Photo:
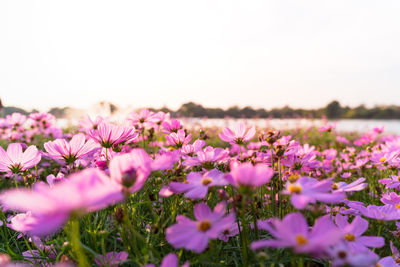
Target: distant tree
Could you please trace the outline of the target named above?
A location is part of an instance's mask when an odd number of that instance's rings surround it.
[[[188,103],[183,104],[178,111],[178,112],[181,116],[192,117],[202,117],[207,116],[207,114],[206,110],[203,106],[192,102],[188,102]]]
[[[111,103],[109,103],[109,107],[111,114],[115,113],[118,109],[119,108],[115,105]]]
[[[341,114],[341,107],[339,102],[335,100],[335,101],[330,102],[326,107],[326,114],[328,118],[340,118]]]
[[[230,117],[237,118],[239,118],[241,116],[239,107],[237,106],[233,106],[229,108],[226,111],[226,115]]]
[[[241,116],[245,118],[252,118],[256,116],[256,113],[253,108],[252,108],[248,106],[244,108],[243,108],[240,113],[241,113]]]

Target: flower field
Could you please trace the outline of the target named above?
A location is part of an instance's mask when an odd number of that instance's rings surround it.
[[[297,266],[400,266],[399,240],[400,232],[400,137],[385,133],[382,127],[363,133],[340,133],[335,130],[335,123],[318,128],[299,129],[281,132],[277,129],[263,129],[240,122],[234,127],[197,129],[165,114],[144,109],[127,117],[124,124],[118,124],[107,118],[86,118],[77,125],[63,129],[56,127],[56,119],[50,113],[32,113],[27,116],[17,113],[0,118],[0,266]]]

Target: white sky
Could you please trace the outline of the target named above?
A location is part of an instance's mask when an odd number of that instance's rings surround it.
[[[288,104],[295,107],[321,107],[335,98],[348,105],[367,104],[400,104],[400,0],[342,0],[326,1],[322,0],[228,1],[206,0],[158,1],[145,0],[135,1],[91,1],[85,0],[69,1],[0,0],[0,95],[5,105],[44,109],[55,106],[87,107],[104,99],[122,106],[168,106],[174,108],[187,101],[194,101],[210,107],[227,107],[233,105],[271,108]]]

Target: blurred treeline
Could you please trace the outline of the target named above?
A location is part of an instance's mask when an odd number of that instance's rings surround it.
[[[338,101],[333,101],[324,107],[316,109],[309,109],[293,108],[286,106],[281,108],[265,109],[261,108],[257,109],[248,106],[243,108],[235,106],[226,109],[218,108],[209,108],[193,102],[184,103],[178,110],[172,110],[166,107],[158,109],[150,108],[153,111],[160,111],[169,112],[175,117],[197,117],[220,118],[224,118],[228,117],[233,118],[320,118],[325,117],[335,119],[343,118],[356,119],[400,119],[400,106],[377,106],[369,108],[363,105],[355,107],[342,106]],[[56,107],[48,111],[58,118],[65,117],[67,113],[70,113],[73,108],[66,107],[60,108]],[[1,117],[16,111],[27,115],[28,112],[22,109],[14,107],[3,107],[3,111],[0,113]],[[118,107],[112,103],[104,102],[100,103],[107,108],[111,113],[118,112]]]
[[[242,108],[234,106],[227,109],[202,107],[202,105],[191,102],[183,104],[178,110],[174,111],[167,108],[157,109],[166,112],[170,112],[179,117],[198,117],[221,118],[227,117],[238,118],[319,118],[323,117],[332,118],[377,119],[400,119],[400,106],[377,106],[370,108],[368,108],[362,105],[352,108],[343,106],[337,101],[332,101],[327,106],[316,109],[306,109],[292,108],[288,106],[266,110],[267,109],[254,109],[251,107],[246,107]]]

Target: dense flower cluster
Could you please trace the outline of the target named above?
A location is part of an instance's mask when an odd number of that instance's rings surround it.
[[[335,123],[316,129],[298,129],[294,138],[291,134],[248,126],[241,122],[233,127],[203,129],[199,132],[164,113],[145,109],[129,115],[124,125],[114,123],[111,119],[99,117],[92,119],[88,116],[67,133],[55,126],[55,117],[47,113],[33,113],[28,116],[17,113],[0,118],[0,167],[1,187],[0,200],[1,266],[86,266],[90,265],[103,266],[187,266],[241,266],[278,264],[297,266],[319,263],[335,266],[400,266],[400,255],[397,249],[400,232],[400,137],[384,134],[383,129],[376,128],[362,135],[340,135],[335,132]]]

